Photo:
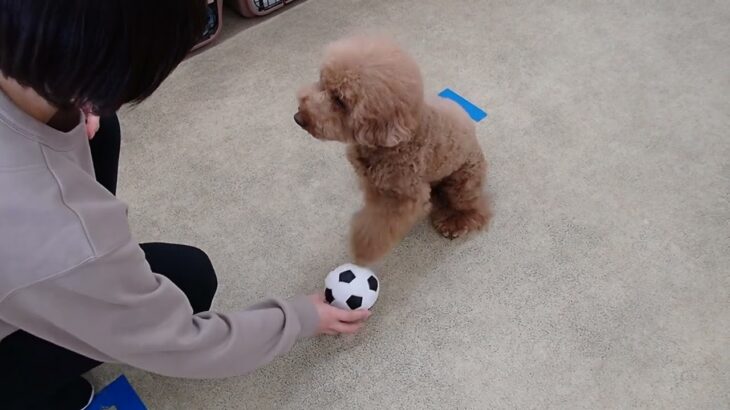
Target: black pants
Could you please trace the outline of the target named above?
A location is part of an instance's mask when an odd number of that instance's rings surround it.
[[[0,341],[0,409],[58,408],[49,399],[69,382],[97,366],[99,362],[70,351],[22,331],[17,331]],[[140,244],[152,269],[156,273],[166,276],[186,294],[194,312],[208,311],[217,288],[217,279],[212,265],[206,254],[197,248],[181,245],[158,243]],[[102,119],[99,131],[90,144],[97,180],[111,192],[115,194],[120,145],[120,129],[117,116]]]

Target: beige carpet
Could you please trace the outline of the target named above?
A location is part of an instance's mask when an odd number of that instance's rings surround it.
[[[564,1],[312,0],[244,31],[184,63],[153,98],[123,115],[124,137],[120,196],[130,204],[131,223],[140,241],[160,240],[195,244],[210,253],[221,279],[215,308],[225,311],[244,307],[268,295],[289,295],[318,289],[327,270],[348,260],[346,237],[349,218],[361,201],[341,145],[319,143],[294,126],[295,88],[314,78],[322,45],[359,28],[391,31],[421,62],[430,95],[449,86],[488,110],[489,118],[478,125],[478,134],[491,162],[489,185],[497,208],[491,232],[454,243],[440,238],[427,224],[418,227],[378,269],[384,287],[367,331],[354,338],[327,338],[300,343],[291,354],[247,377],[210,381],[175,380],[120,366],[105,366],[92,374],[99,387],[124,371],[151,409],[310,409],[665,408],[718,409],[730,407],[730,3],[726,1]]]

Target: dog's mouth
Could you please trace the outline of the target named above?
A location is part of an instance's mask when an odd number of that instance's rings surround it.
[[[308,131],[309,131],[309,128],[310,122],[308,118],[302,111],[298,111],[293,117],[296,124],[300,126],[302,128]]]
[[[304,111],[300,110],[293,117],[296,124],[300,126],[304,130],[313,137],[319,140],[323,139],[315,131],[314,123],[313,123],[308,115]]]
[[[298,110],[298,112],[294,114],[294,120],[300,127],[304,128],[304,123],[305,125],[304,119],[302,114]]]

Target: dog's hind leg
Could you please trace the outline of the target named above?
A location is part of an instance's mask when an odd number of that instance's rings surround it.
[[[431,216],[432,223],[436,230],[446,238],[454,239],[473,231],[478,231],[488,226],[492,215],[489,202],[483,187],[486,174],[486,162],[481,153],[471,161],[466,162],[463,166],[433,187],[432,198],[434,206]]]

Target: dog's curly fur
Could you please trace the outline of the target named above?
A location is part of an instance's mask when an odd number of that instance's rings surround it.
[[[326,49],[324,62],[321,67],[319,81],[300,90],[298,94],[299,109],[294,120],[317,139],[339,141],[348,144],[348,158],[360,178],[366,204],[353,218],[351,230],[351,245],[356,264],[369,264],[384,256],[405,236],[416,222],[430,213],[432,224],[444,236],[452,239],[488,226],[491,213],[483,186],[486,175],[486,161],[476,138],[474,124],[457,104],[443,99],[424,100],[421,73],[415,61],[389,38],[377,36],[357,36],[335,42]]]

